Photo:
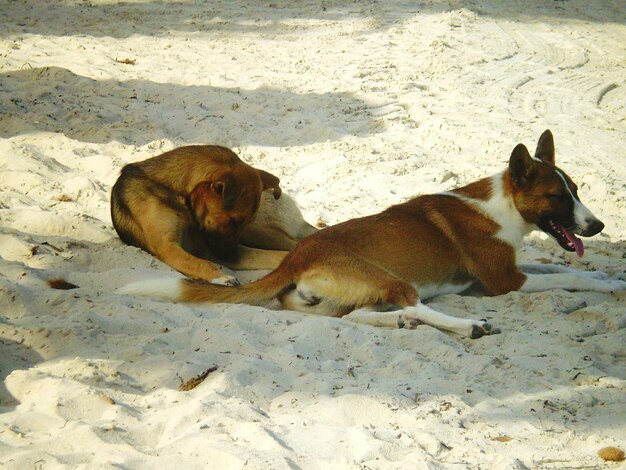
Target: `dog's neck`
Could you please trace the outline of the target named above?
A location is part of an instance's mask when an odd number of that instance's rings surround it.
[[[462,198],[470,204],[477,208],[500,226],[500,230],[496,233],[496,237],[509,244],[517,250],[522,246],[523,238],[537,227],[532,224],[526,222],[516,207],[513,196],[513,188],[509,171],[505,170],[493,176],[471,183],[466,186],[455,189],[449,193]]]

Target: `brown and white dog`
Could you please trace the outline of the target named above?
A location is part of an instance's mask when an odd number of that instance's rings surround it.
[[[604,273],[585,273],[554,265],[518,266],[515,254],[526,234],[537,228],[551,235],[565,250],[583,254],[583,244],[577,236],[594,236],[605,227],[579,200],[576,186],[564,172],[555,166],[553,135],[546,130],[540,138],[534,158],[522,143],[513,149],[507,169],[501,173],[448,192],[419,196],[375,215],[352,220],[327,228],[303,240],[285,258],[277,269],[257,281],[238,287],[215,286],[204,282],[184,279],[139,282],[123,288],[122,293],[160,296],[187,302],[264,304],[277,297],[284,308],[320,315],[336,316],[374,325],[413,328],[420,322],[475,339],[496,332],[486,321],[454,318],[425,306],[419,300],[442,294],[463,292],[474,282],[479,282],[488,294],[497,295],[512,291],[533,292],[556,288],[608,292],[626,289],[626,281],[607,280]]]
[[[217,283],[236,284],[236,280],[220,271],[214,261],[234,269],[274,269],[299,239],[318,230],[305,222],[294,201],[282,193],[277,176],[253,167],[240,160],[236,154],[225,147],[204,145],[181,147],[143,161],[126,165],[112,189],[111,198],[111,213],[113,224],[122,241],[147,251],[187,276]],[[240,246],[240,242],[253,247]]]

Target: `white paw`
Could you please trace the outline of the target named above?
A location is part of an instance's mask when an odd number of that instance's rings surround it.
[[[626,281],[618,280],[597,280],[599,289],[593,289],[601,292],[610,293],[618,293],[626,291]]]
[[[210,282],[213,284],[221,285],[226,286],[236,286],[240,285],[240,283],[238,279],[232,276],[227,275],[223,275],[223,276],[216,278],[212,279]]]

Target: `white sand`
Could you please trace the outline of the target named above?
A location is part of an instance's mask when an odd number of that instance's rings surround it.
[[[558,162],[579,185],[582,200],[607,224],[604,233],[586,242],[586,256],[580,260],[540,234],[530,238],[522,260],[547,260],[583,269],[598,269],[623,279],[626,265],[626,14],[622,1],[379,1],[152,2],[0,0],[0,321],[0,466],[11,468],[387,469],[392,468],[617,468],[600,460],[596,451],[608,445],[626,448],[626,296],[558,291],[536,294],[513,293],[495,298],[449,295],[433,299],[432,306],[461,317],[487,318],[504,333],[472,342],[423,326],[414,331],[378,329],[338,320],[244,306],[195,307],[117,295],[114,289],[139,278],[171,275],[170,269],[139,250],[122,245],[111,227],[108,193],[122,166],[183,144],[218,143],[233,147],[246,161],[281,176],[284,188],[296,197],[310,221],[332,223],[375,212],[418,193],[444,190],[502,170],[515,143],[531,146],[546,127],[555,133]],[[42,281],[60,275],[82,287],[74,291],[53,291]],[[180,384],[214,366],[218,369],[192,391],[178,391]]]

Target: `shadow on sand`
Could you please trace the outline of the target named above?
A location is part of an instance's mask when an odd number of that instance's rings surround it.
[[[43,358],[33,349],[22,342],[17,342],[5,337],[5,335],[0,333],[0,412],[5,411],[15,406],[19,403],[7,389],[5,383],[7,376],[15,370],[22,369],[27,369],[34,365],[43,361]]]
[[[187,86],[136,79],[126,81],[96,80],[78,75],[66,69],[57,67],[42,67],[0,73],[0,137],[5,138],[36,132],[55,132],[83,142],[102,143],[117,141],[126,144],[142,145],[163,138],[188,142],[217,142],[228,145],[290,146],[337,139],[345,135],[372,133],[380,127],[367,113],[365,103],[348,93],[297,93],[265,87],[249,90],[238,88],[219,88],[208,86]]]
[[[2,35],[23,34],[34,34],[52,36],[71,36],[84,35],[97,37],[106,36],[125,38],[134,35],[157,36],[163,37],[178,32],[227,32],[281,34],[297,34],[297,29],[312,27],[290,24],[292,20],[342,21],[348,19],[372,19],[372,29],[386,29],[417,14],[437,13],[465,9],[482,16],[513,19],[521,21],[542,18],[577,19],[584,21],[626,23],[626,12],[621,1],[600,1],[566,0],[520,2],[513,0],[499,2],[477,1],[374,1],[364,2],[321,0],[291,2],[279,0],[270,2],[127,2],[99,4],[90,2],[40,1],[36,0],[13,2],[3,1],[1,9],[5,15]]]

